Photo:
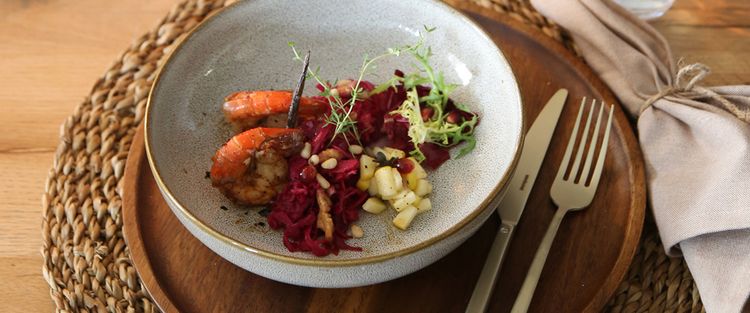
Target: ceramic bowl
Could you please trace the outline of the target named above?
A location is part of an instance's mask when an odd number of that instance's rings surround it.
[[[150,93],[145,124],[147,156],[160,189],[173,212],[191,233],[217,254],[248,271],[282,282],[313,287],[348,287],[372,284],[392,279],[417,271],[446,255],[473,234],[492,212],[519,155],[523,121],[520,94],[513,74],[501,51],[479,27],[459,12],[440,2],[423,0],[387,0],[383,1],[341,0],[330,1],[252,0],[235,3],[205,21],[178,45],[158,74]],[[432,212],[418,215],[407,232],[391,226],[392,213],[373,215],[363,212],[358,223],[365,231],[364,238],[349,240],[349,244],[361,247],[363,252],[347,251],[320,258],[307,253],[290,253],[282,243],[282,233],[260,223],[266,220],[253,210],[232,204],[205,178],[214,152],[234,134],[220,112],[224,97],[237,90],[293,89],[300,67],[288,45],[291,40],[302,50],[312,50],[311,68],[320,67],[320,75],[330,79],[356,77],[365,54],[376,56],[389,48],[417,42],[420,32],[425,33],[425,26],[436,29],[425,36],[425,44],[431,47],[434,54],[431,60],[434,67],[444,72],[446,80],[460,85],[452,97],[479,113],[481,121],[476,133],[477,147],[470,155],[449,161],[428,176],[434,185]],[[384,59],[366,79],[378,83],[390,78],[395,68],[410,70],[414,60],[408,56]],[[306,88],[306,94],[314,94],[314,88]]]

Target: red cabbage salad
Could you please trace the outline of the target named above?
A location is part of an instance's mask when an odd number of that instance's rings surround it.
[[[359,72],[352,78],[332,81],[323,79],[318,75],[319,70],[310,70],[307,77],[315,82],[319,94],[303,98],[300,103],[300,120],[296,128],[284,128],[279,121],[284,119],[291,100],[288,92],[272,91],[239,92],[228,96],[223,108],[228,121],[235,126],[238,133],[219,149],[214,157],[210,175],[213,185],[238,205],[267,207],[267,224],[273,229],[283,233],[283,243],[290,252],[307,252],[317,256],[336,255],[342,250],[360,251],[355,239],[366,235],[357,222],[362,214],[393,214],[392,223],[382,227],[394,227],[406,232],[412,223],[419,223],[419,214],[428,214],[432,207],[430,199],[433,190],[427,171],[436,169],[451,158],[450,149],[457,147],[457,158],[470,153],[476,144],[474,132],[480,117],[449,97],[458,85],[446,83],[442,73],[430,65],[431,50],[421,37],[416,44],[388,49],[384,54],[371,58],[365,56]],[[377,85],[364,79],[379,60],[390,57],[411,57],[415,61],[411,72],[396,70],[391,78]],[[303,61],[294,44],[289,42],[296,61]]]

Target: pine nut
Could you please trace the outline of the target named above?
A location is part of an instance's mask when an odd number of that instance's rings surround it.
[[[364,233],[362,229],[362,228],[355,224],[352,224],[351,227],[351,232],[353,237],[355,238],[359,238],[363,237]]]
[[[325,169],[332,169],[336,167],[337,165],[337,160],[333,158],[331,158],[321,163],[321,167]]]
[[[315,154],[309,157],[309,163],[312,165],[317,165],[319,162],[319,156],[316,154]]]
[[[308,141],[304,144],[304,148],[301,150],[300,155],[301,157],[305,159],[309,159],[311,155],[311,145]]]
[[[321,188],[326,189],[330,188],[330,184],[322,175],[318,174],[316,176],[317,183],[318,182],[321,187]]]
[[[363,151],[363,150],[362,146],[358,145],[350,145],[348,148],[349,152],[355,155],[361,154]]]

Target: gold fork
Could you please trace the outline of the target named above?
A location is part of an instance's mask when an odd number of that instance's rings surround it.
[[[607,150],[613,114],[613,106],[610,105],[609,115],[603,137],[602,142],[590,181],[586,183],[590,173],[595,149],[597,145],[604,109],[604,104],[600,105],[598,116],[591,140],[588,140],[590,126],[597,102],[592,99],[586,123],[578,147],[574,161],[567,177],[565,175],[570,164],[572,151],[576,141],[580,123],[586,101],[584,97],[579,110],[578,115],[563,158],[550,192],[552,199],[558,208],[538,249],[512,309],[511,313],[521,313],[527,311],[542,271],[550,249],[563,218],[567,212],[581,210],[590,205],[596,191],[601,175]],[[588,143],[588,150],[586,159],[580,174],[578,173],[587,143]]]

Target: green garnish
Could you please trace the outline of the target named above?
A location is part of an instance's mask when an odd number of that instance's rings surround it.
[[[372,90],[370,94],[376,94],[395,87],[401,83],[407,92],[407,99],[393,112],[406,118],[409,123],[408,134],[415,148],[410,154],[420,163],[426,158],[419,146],[425,143],[432,143],[446,147],[466,143],[459,151],[458,157],[466,155],[475,147],[474,128],[478,121],[477,116],[460,103],[452,102],[457,110],[470,113],[471,119],[458,121],[454,118],[452,120],[448,117],[456,112],[445,112],[452,92],[459,85],[446,83],[442,72],[436,72],[429,63],[432,52],[430,47],[424,47],[424,37],[421,32],[417,43],[397,48],[389,48],[386,53],[370,59],[365,56],[350,99],[343,101],[337,93],[331,93],[331,86],[336,85],[323,81],[318,74],[320,68],[308,71],[308,75],[316,80],[323,88],[321,95],[328,99],[332,114],[326,117],[326,122],[336,127],[331,141],[341,134],[348,143],[347,134],[351,134],[359,143],[360,139],[356,123],[351,114],[357,100],[365,91],[359,86],[365,75],[374,65],[375,61],[390,56],[399,56],[403,53],[410,53],[419,63],[414,65],[415,71],[401,77],[395,76]],[[417,85],[432,85],[429,94],[421,97],[417,93]],[[293,49],[295,60],[302,61],[293,41],[287,44]],[[431,109],[429,118],[423,120],[422,107]],[[426,33],[436,29],[425,26]]]
[[[420,162],[424,160],[425,156],[418,145],[428,142],[444,146],[453,146],[463,142],[467,144],[460,149],[457,157],[461,157],[472,151],[476,144],[474,136],[474,128],[478,121],[476,114],[472,113],[462,104],[454,102],[455,109],[470,113],[471,119],[455,122],[449,121],[450,112],[444,112],[450,99],[450,94],[459,85],[446,83],[442,72],[435,72],[428,60],[433,55],[430,47],[423,47],[423,37],[420,33],[420,39],[418,43],[403,50],[409,53],[420,63],[415,65],[416,71],[406,74],[403,78],[395,76],[375,90],[384,90],[401,82],[407,91],[407,98],[400,107],[392,112],[399,114],[408,120],[410,125],[408,134],[415,148],[410,154]],[[417,86],[427,84],[432,85],[428,95],[419,98],[417,91]],[[429,118],[423,120],[421,105],[432,110]],[[425,28],[429,33],[435,29]]]
[[[343,102],[338,94],[332,94],[330,86],[332,85],[320,78],[318,74],[319,68],[314,69],[316,70],[308,70],[308,77],[312,77],[324,89],[320,95],[323,96],[328,100],[331,111],[330,115],[326,117],[326,122],[329,124],[334,125],[334,134],[331,140],[332,142],[338,135],[350,133],[359,141],[359,137],[355,122],[350,116],[354,105],[348,105],[350,101]],[[296,49],[295,43],[291,41],[287,44],[291,47],[294,54],[294,60],[302,62],[304,61]],[[352,100],[356,100],[355,95],[360,92],[352,90]],[[348,138],[344,136],[344,137],[348,144]],[[357,86],[358,88],[359,83],[358,81]]]
[[[331,110],[330,115],[326,117],[326,122],[334,126],[334,133],[332,137],[331,142],[341,134],[349,145],[347,134],[352,134],[358,142],[360,141],[359,134],[356,125],[356,121],[352,119],[351,114],[356,102],[364,91],[360,86],[363,79],[368,70],[372,68],[377,60],[390,56],[400,54],[400,50],[394,49],[389,49],[386,53],[370,59],[365,54],[358,78],[351,92],[351,96],[347,101],[342,101],[341,97],[336,93],[331,93],[331,88],[335,83],[331,84],[321,79],[318,74],[319,68],[308,71],[308,75],[316,80],[323,88],[321,95],[328,99]],[[292,49],[294,54],[294,60],[303,61],[295,46],[295,42],[287,42]]]

